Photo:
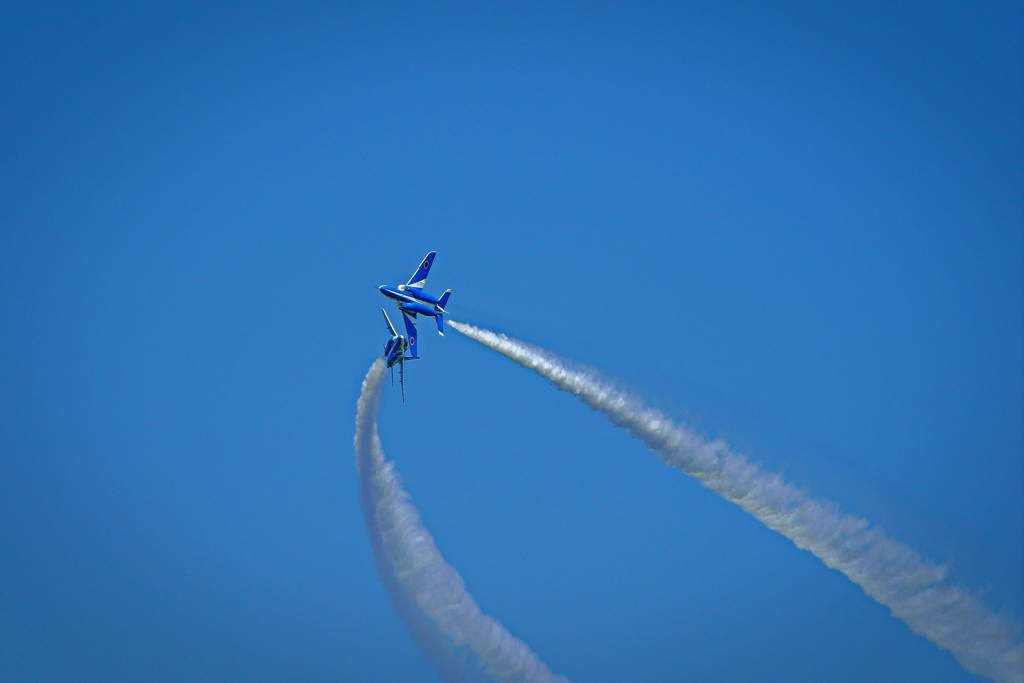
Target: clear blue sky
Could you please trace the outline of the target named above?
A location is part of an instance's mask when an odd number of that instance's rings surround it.
[[[695,5],[586,3],[282,5],[6,3],[0,10],[0,673],[4,681],[437,681],[385,599],[360,515],[351,440],[358,385],[386,337],[376,285],[404,282],[427,250],[439,251],[427,291],[452,287],[451,312],[601,368],[668,410],[943,562],[991,602],[1024,616],[1024,60],[1021,3],[915,3]],[[839,574],[650,455],[636,442],[542,380],[459,336],[424,334],[403,407],[397,389],[386,392],[381,436],[441,549],[483,606],[554,668],[574,681],[971,681],[950,656],[915,635]]]

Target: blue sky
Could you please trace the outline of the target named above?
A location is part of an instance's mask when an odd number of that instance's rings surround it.
[[[376,285],[404,282],[427,250],[439,251],[427,290],[452,289],[453,316],[515,335],[604,370],[660,406],[941,561],[994,604],[1024,615],[1024,55],[1020,4],[721,4],[713,8],[650,4],[368,5],[13,5],[0,9],[0,584],[0,678],[7,680],[437,680],[386,602],[360,516],[351,441],[358,385],[385,338]],[[483,607],[571,680],[968,681],[971,677],[837,573],[645,452],[639,444],[542,380],[457,335],[424,335],[402,407],[397,389],[386,394],[380,433],[439,546]]]

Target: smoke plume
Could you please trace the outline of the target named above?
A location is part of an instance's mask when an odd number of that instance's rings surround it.
[[[837,569],[918,634],[951,653],[966,670],[1001,683],[1024,683],[1024,645],[1018,620],[1006,610],[996,614],[976,596],[948,582],[948,567],[928,560],[863,519],[839,512],[833,503],[816,500],[777,474],[766,472],[720,440],[709,441],[626,392],[591,369],[578,367],[550,352],[509,337],[463,323],[449,321],[452,328],[551,381],[559,389],[572,394],[647,445],[661,461],[684,472],[789,539],[800,549],[808,550],[830,568]]]
[[[385,462],[378,434],[376,420],[386,367],[383,359],[378,359],[371,367],[363,383],[358,405],[354,443],[360,482],[362,508],[379,573],[394,609],[406,621],[414,638],[425,651],[441,677],[451,683],[475,681],[499,681],[505,683],[569,683],[565,677],[556,675],[520,640],[511,635],[499,622],[484,614],[466,589],[457,571],[445,562],[402,485],[393,463]]]

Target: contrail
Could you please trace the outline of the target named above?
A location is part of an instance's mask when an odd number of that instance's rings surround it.
[[[499,622],[484,614],[466,589],[457,571],[444,560],[405,491],[393,464],[385,461],[378,434],[376,420],[386,367],[383,359],[377,359],[370,368],[363,383],[358,405],[354,443],[360,482],[362,508],[379,573],[394,608],[407,623],[414,638],[426,652],[441,677],[451,683],[474,681],[499,681],[503,683],[569,683],[565,677],[554,674],[524,642],[511,635]]]
[[[551,381],[559,389],[572,394],[647,445],[660,460],[694,477],[704,486],[736,504],[767,526],[793,541],[798,548],[810,551],[830,568],[838,569],[918,634],[951,653],[966,670],[1001,683],[1024,683],[1024,649],[1019,621],[1007,609],[995,614],[979,597],[947,582],[948,567],[928,560],[863,519],[840,513],[832,502],[815,500],[779,475],[766,472],[720,440],[709,441],[675,422],[637,397],[619,389],[592,369],[582,368],[550,352],[515,339],[467,324],[449,321],[452,328]]]

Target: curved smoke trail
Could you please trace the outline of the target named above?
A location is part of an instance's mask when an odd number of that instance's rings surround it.
[[[455,569],[445,562],[402,486],[393,463],[385,462],[378,434],[376,420],[386,367],[383,359],[377,359],[366,374],[358,404],[354,444],[360,481],[362,507],[378,570],[393,606],[407,623],[414,638],[424,648],[441,677],[452,683],[468,681],[499,681],[505,683],[569,683],[565,677],[556,675],[520,640],[511,635],[499,622],[482,613]]]
[[[550,352],[509,337],[464,323],[448,322],[454,329],[551,381],[559,389],[572,394],[647,445],[660,460],[698,479],[701,484],[736,504],[770,528],[791,539],[798,548],[810,551],[830,568],[838,569],[922,637],[951,652],[966,670],[1001,683],[1024,683],[1024,645],[1018,620],[1007,611],[996,614],[972,594],[947,582],[947,567],[929,561],[863,519],[837,512],[835,504],[815,500],[777,474],[769,473],[732,450],[721,440],[709,441],[623,391],[591,369],[580,368]]]

